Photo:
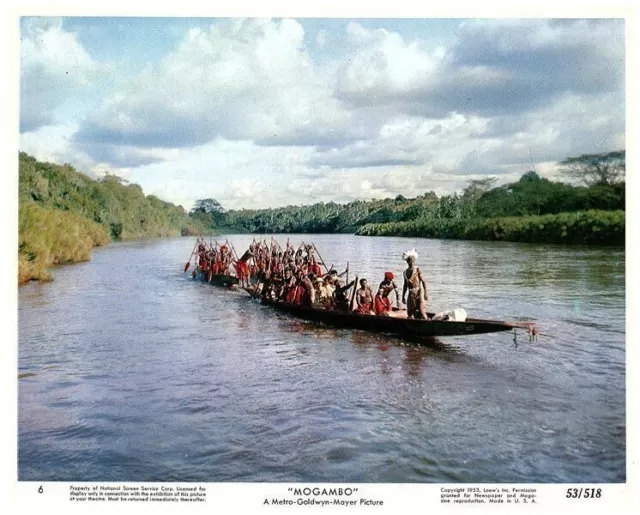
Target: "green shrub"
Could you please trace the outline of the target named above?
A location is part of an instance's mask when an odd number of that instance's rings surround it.
[[[152,195],[146,197],[139,185],[126,183],[123,179],[110,175],[96,181],[69,166],[40,162],[25,153],[19,153],[19,164],[19,283],[32,279],[48,279],[51,275],[46,271],[52,264],[88,260],[92,246],[104,244],[112,239],[171,236],[183,233],[200,234],[203,226],[189,218],[182,207],[164,201]]]
[[[564,213],[534,216],[470,219],[424,219],[417,222],[398,222],[379,224],[365,224],[355,234],[373,236],[405,236],[435,238],[447,238],[477,240],[496,240],[529,242],[616,245],[625,245],[625,211],[608,211],[590,210],[585,212]]]
[[[42,207],[35,202],[29,201],[21,204],[19,214],[19,275],[18,280],[20,284],[32,279],[50,279],[47,269],[55,264],[90,260],[91,249],[95,246],[104,245],[110,241],[110,236],[104,226],[70,212]]]

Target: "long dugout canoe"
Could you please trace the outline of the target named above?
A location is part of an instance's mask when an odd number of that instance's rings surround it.
[[[351,328],[390,334],[394,334],[407,336],[432,337],[472,335],[505,331],[516,329],[527,329],[534,324],[523,322],[510,322],[468,318],[464,321],[423,320],[386,316],[368,315],[322,308],[309,307],[296,305],[264,298],[261,302],[280,311],[286,312],[298,317],[339,327]]]

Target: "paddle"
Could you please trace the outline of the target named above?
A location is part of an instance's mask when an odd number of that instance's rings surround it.
[[[271,262],[273,251],[273,247],[274,239],[272,236],[271,239],[270,244],[267,250],[268,252],[268,256],[267,260],[265,274],[266,272],[267,271],[271,272]],[[265,240],[265,244],[266,246],[266,242]]]
[[[329,272],[329,269],[327,269],[326,265],[316,246],[312,242],[312,245],[318,256],[319,257],[322,264],[327,272]]]
[[[198,239],[192,251],[189,259],[184,268],[184,272],[186,273],[190,266],[190,263],[193,256],[195,252],[199,242],[199,239]]]
[[[233,245],[232,243],[227,240],[226,241],[226,242],[230,247],[236,259],[236,261],[239,261],[239,258],[234,246]]]
[[[353,305],[355,298],[356,293],[358,284],[358,276],[356,275],[350,302],[349,305],[349,312],[353,311]],[[349,284],[348,281],[347,284]]]

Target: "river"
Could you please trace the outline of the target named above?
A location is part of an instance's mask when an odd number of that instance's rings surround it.
[[[623,249],[396,238],[372,238],[347,235],[289,235],[293,243],[312,239],[328,265],[346,266],[377,284],[386,270],[402,275],[402,252],[414,246],[419,254],[418,264],[429,285],[429,311],[463,307],[470,316],[503,320],[534,319],[543,334],[532,344],[524,333],[514,345],[512,333],[443,338],[430,346],[367,332],[330,328],[294,319],[250,300],[246,294],[191,281],[182,272],[193,245],[194,238],[123,242],[96,249],[90,262],[55,268],[53,283],[32,283],[19,289],[18,311],[18,464],[20,480],[56,481],[353,482],[463,483],[625,482],[625,253]],[[228,236],[241,254],[253,236]]]

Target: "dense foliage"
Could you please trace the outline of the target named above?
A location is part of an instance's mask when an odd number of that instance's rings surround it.
[[[107,244],[110,240],[109,233],[105,226],[73,213],[66,211],[44,207],[34,202],[24,202],[19,206],[19,246],[18,251],[19,263],[18,280],[20,284],[32,279],[49,279],[50,275],[47,269],[53,264],[83,261],[89,260],[92,247]]]
[[[69,166],[40,162],[25,153],[19,155],[19,281],[23,282],[32,278],[48,278],[47,268],[54,263],[89,259],[91,246],[104,244],[112,239],[165,236],[183,233],[199,233],[204,228],[186,214],[183,208],[161,200],[153,195],[145,196],[140,186],[128,183],[113,175],[108,175],[100,180],[94,180]]]
[[[501,240],[505,241],[615,245],[623,245],[625,240],[625,211],[610,211],[590,210],[582,212],[494,218],[462,219],[423,219],[418,221],[363,225],[356,234],[372,236],[401,236],[479,240]]]
[[[347,204],[319,203],[307,206],[289,206],[275,209],[218,211],[209,214],[201,210],[190,214],[207,227],[239,232],[266,233],[334,233],[343,232],[372,235],[377,234],[476,239],[510,239],[516,241],[557,241],[579,243],[619,244],[624,242],[625,183],[574,186],[541,178],[536,172],[528,171],[515,183],[492,188],[495,178],[473,180],[462,193],[438,197],[432,191],[411,199],[399,196],[394,199],[355,201]],[[601,212],[612,211],[618,212],[612,219],[605,213],[584,215],[584,220],[592,220],[593,215],[604,221],[593,234],[582,229],[580,224],[566,223],[563,217],[556,218],[560,229],[551,228],[548,215],[589,212],[593,210]],[[509,230],[500,238],[496,238],[489,229],[499,217]],[[545,236],[533,229],[542,225]],[[519,230],[514,225],[520,216]]]
[[[472,180],[462,193],[439,197],[431,191],[413,198],[402,197],[340,204],[334,202],[269,209],[226,210],[213,198],[198,200],[188,216],[183,208],[161,200],[153,195],[145,196],[140,186],[131,184],[112,174],[96,181],[66,165],[43,163],[24,153],[19,155],[19,281],[48,277],[47,269],[51,264],[89,259],[91,248],[114,239],[162,236],[222,231],[241,233],[355,233],[365,235],[387,235],[545,242],[604,244],[623,244],[625,223],[625,150],[601,154],[585,155],[561,161],[568,175],[582,180],[585,186],[575,186],[542,178],[533,171],[527,172],[515,183],[493,188],[496,179],[491,177]]]

